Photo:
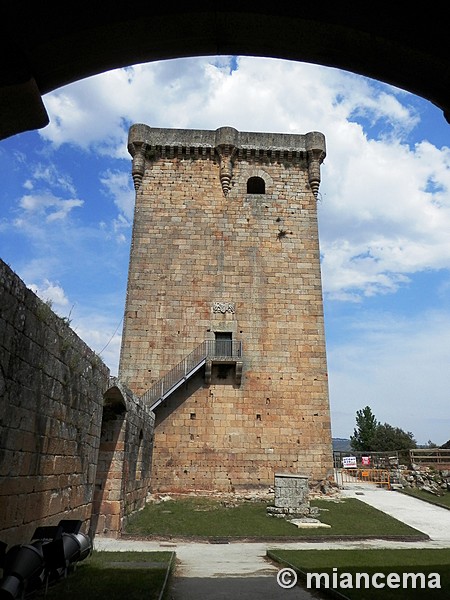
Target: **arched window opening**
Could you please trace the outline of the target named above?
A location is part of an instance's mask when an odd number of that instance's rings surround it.
[[[263,178],[257,176],[253,176],[248,179],[247,184],[247,194],[265,194],[265,182]]]

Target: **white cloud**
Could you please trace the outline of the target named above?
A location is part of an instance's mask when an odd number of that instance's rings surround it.
[[[102,85],[98,85],[98,77],[86,79],[47,95],[45,99],[46,107],[51,118],[48,126],[41,131],[42,137],[51,142],[57,149],[60,145],[68,142],[87,150],[95,143],[97,152],[109,153],[117,147],[126,147],[126,134],[121,125],[121,118],[116,112],[117,105],[114,101],[115,98],[123,99],[123,93],[117,94],[118,89],[126,89],[125,85],[126,79],[124,71],[117,70],[100,77]]]
[[[114,171],[108,170],[101,176],[100,180],[103,186],[105,186],[109,193],[114,199],[114,201],[120,212],[120,217],[121,221],[128,220],[129,224],[133,220],[134,202],[134,196],[135,194],[131,179],[131,176],[129,172],[121,171]]]
[[[62,189],[70,194],[75,195],[75,188],[70,176],[67,173],[61,174],[54,164],[47,162],[46,164],[40,163],[32,165],[32,176],[36,183],[44,183],[54,188]],[[26,187],[34,187],[35,183],[31,183],[29,179],[24,185]]]
[[[58,220],[65,219],[69,214],[73,208],[80,207],[85,203],[81,200],[77,199],[72,199],[66,200],[59,198],[49,192],[40,194],[28,194],[23,196],[19,202],[19,206],[29,215],[42,215],[48,223]]]
[[[49,281],[48,279],[44,279],[40,284],[33,283],[29,283],[28,286],[40,299],[51,304],[52,309],[61,316],[67,316],[61,314],[61,310],[65,311],[69,303],[69,301],[64,290],[59,283]]]
[[[419,443],[426,443],[431,438],[440,445],[450,438],[450,418],[448,414],[448,391],[450,387],[449,353],[450,343],[450,315],[446,312],[429,312],[413,319],[408,319],[389,314],[355,315],[349,325],[348,340],[332,344],[328,351],[331,408],[334,435],[338,437],[349,437],[353,432],[355,412],[368,404],[379,421],[388,423],[414,433]]]
[[[110,311],[110,305],[106,310],[102,312],[90,309],[85,310],[79,309],[74,311],[71,326],[80,338],[93,350],[97,353],[110,370],[112,375],[117,375],[121,342],[122,328],[122,320],[119,321],[114,311]],[[109,304],[107,300],[105,304]]]
[[[324,289],[336,298],[357,300],[366,295],[393,293],[408,279],[408,275],[424,269],[450,268],[450,244],[447,233],[450,227],[450,149],[438,149],[426,141],[411,146],[407,137],[418,121],[418,114],[412,107],[412,96],[395,88],[334,69],[274,59],[239,57],[234,71],[231,58],[202,58],[158,62],[117,70],[79,82],[45,96],[52,123],[41,134],[55,144],[70,143],[130,159],[125,150],[128,125],[136,121],[162,127],[216,128],[227,124],[242,130],[296,132],[319,130],[326,134],[328,154],[322,169],[320,228]],[[103,179],[121,212],[129,221],[132,217],[132,194],[125,174],[109,172]],[[376,137],[369,138],[364,126],[377,129]]]
[[[341,172],[328,193],[331,181],[327,178],[324,204],[320,206],[321,246],[325,291],[336,294],[352,290],[367,295],[395,290],[407,279],[406,275],[428,269],[450,268],[450,196],[449,192],[450,152],[447,147],[440,150],[425,142],[412,149],[405,145],[371,141],[347,150],[347,162],[338,166]],[[336,167],[331,158],[331,179]],[[430,192],[430,181],[436,182]],[[328,165],[323,168],[326,179]]]
[[[30,283],[26,286],[33,291],[42,301],[46,302],[57,315],[68,320],[69,325],[84,342],[93,350],[98,353],[103,361],[110,369],[112,375],[118,375],[118,360],[120,351],[122,328],[121,330],[122,321],[117,322],[117,317],[114,310],[111,310],[111,299],[104,298],[103,312],[96,310],[92,311],[89,307],[77,306],[71,302],[59,282],[53,282],[48,279],[44,278],[38,283]]]
[[[112,240],[126,242],[132,218],[134,193],[132,189],[130,159],[126,147],[128,126],[138,122],[157,127],[217,128],[226,124],[244,131],[296,132],[323,131],[327,141],[327,156],[323,166],[319,217],[323,280],[326,297],[356,304],[345,341],[335,342],[329,348],[330,382],[334,435],[348,436],[357,410],[369,403],[378,419],[413,431],[420,441],[444,442],[450,436],[447,415],[449,319],[445,313],[428,313],[407,322],[393,312],[368,316],[365,303],[394,293],[411,282],[417,272],[442,269],[447,273],[436,295],[442,303],[448,294],[450,261],[450,150],[413,136],[420,117],[413,96],[398,89],[334,69],[271,59],[239,57],[236,65],[228,57],[202,58],[158,62],[121,69],[81,81],[46,95],[44,99],[51,119],[50,125],[38,133],[48,144],[46,154],[56,162],[62,145],[80,148],[91,155],[125,160],[99,175],[100,182],[118,213],[97,213],[96,228],[76,222],[70,228],[42,227],[42,222],[62,221],[84,202],[78,199],[71,177],[40,162],[28,172],[17,224],[25,228],[32,220],[36,237],[40,226],[41,243],[48,253],[28,262],[26,269],[30,281],[41,281],[42,290],[54,286],[56,299],[59,284],[49,283],[83,266],[85,276],[106,287],[114,269],[120,270],[124,254],[108,243]],[[121,333],[116,322],[123,309],[117,304],[107,309],[102,301],[73,318],[75,331],[117,372]],[[75,283],[69,278],[63,281],[69,296],[87,303],[93,289],[79,290],[81,277]],[[29,163],[29,157],[16,152],[21,169]],[[54,193],[40,190],[44,185]]]

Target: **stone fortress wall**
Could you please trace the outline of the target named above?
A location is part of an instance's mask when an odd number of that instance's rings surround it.
[[[48,304],[41,301],[4,262],[0,261],[0,540],[7,544],[28,543],[36,528],[42,525],[55,525],[64,518],[84,520],[84,531],[117,534],[126,515],[144,505],[149,482],[153,416],[143,407],[130,391],[110,380],[108,367],[71,329],[67,320],[57,316]]]

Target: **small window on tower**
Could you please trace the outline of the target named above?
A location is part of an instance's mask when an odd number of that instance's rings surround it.
[[[247,181],[247,194],[265,194],[265,182],[263,178],[256,176],[252,176]]]

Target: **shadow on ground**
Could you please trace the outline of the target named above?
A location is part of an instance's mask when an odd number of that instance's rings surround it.
[[[327,597],[317,592],[304,589],[298,585],[291,589],[283,589],[277,584],[276,576],[252,577],[217,577],[213,578],[181,577],[174,575],[170,587],[168,598],[172,600],[260,600],[321,600]]]

